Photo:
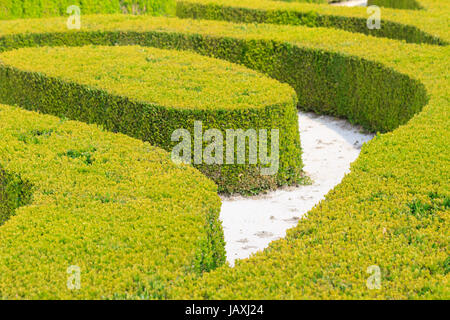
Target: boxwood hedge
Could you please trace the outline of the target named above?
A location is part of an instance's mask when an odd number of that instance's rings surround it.
[[[0,3],[0,20],[4,19],[33,18],[68,15],[67,12],[68,7],[75,5],[80,8],[82,14],[111,13],[145,14],[158,15],[163,14],[170,15],[174,13],[174,9],[175,1],[169,0],[87,0],[2,0]]]
[[[177,4],[177,16],[183,18],[189,18],[204,19],[251,23],[269,23],[285,25],[305,25],[311,27],[318,27],[335,28],[380,37],[402,40],[413,43],[446,44],[445,40],[434,33],[438,30],[426,24],[435,23],[435,19],[427,19],[423,17],[415,17],[419,21],[415,21],[411,13],[399,14],[383,8],[382,12],[381,29],[369,29],[367,25],[368,15],[365,8],[342,8],[306,3],[290,3],[275,1],[231,0],[179,0]]]
[[[416,10],[423,9],[423,8],[420,4],[420,3],[415,0],[368,0],[368,5],[376,5],[381,7],[385,7],[399,9],[405,9]]]
[[[173,164],[168,153],[146,143],[118,134],[109,133],[95,126],[61,119],[0,104],[0,135],[2,139],[0,146],[0,187],[2,223],[0,230],[0,299],[33,298],[118,298],[132,296],[138,298],[163,298],[178,279],[190,274],[197,276],[224,263],[225,257],[222,228],[218,219],[220,204],[216,186],[196,170],[188,166]],[[69,278],[67,271],[70,266],[80,267],[82,284],[80,290],[69,290],[66,285]],[[10,213],[15,209],[13,218],[3,215],[5,204]]]
[[[114,16],[86,17],[83,31],[69,32],[64,30],[64,19],[36,20],[0,22],[2,50],[28,46],[71,44],[75,46],[89,43],[102,44],[136,44],[179,49],[187,49],[241,63],[276,77],[280,64],[275,53],[280,49],[286,62],[298,52],[316,57],[306,62],[290,65],[297,71],[313,79],[327,79],[326,75],[319,76],[324,69],[318,66],[340,58],[345,63],[327,70],[330,78],[336,75],[357,79],[355,83],[348,81],[348,87],[341,87],[337,81],[326,81],[317,92],[323,101],[332,101],[331,97],[343,97],[363,86],[365,94],[358,94],[342,116],[392,132],[377,135],[375,139],[363,147],[360,157],[352,166],[350,174],[283,239],[272,243],[268,249],[238,263],[235,268],[221,267],[198,278],[188,274],[165,292],[165,298],[274,298],[283,299],[306,298],[371,298],[404,299],[433,298],[448,299],[450,295],[448,283],[450,259],[448,246],[450,202],[450,195],[448,186],[450,149],[448,77],[450,48],[445,43],[449,40],[447,23],[448,4],[433,0],[420,0],[425,10],[407,11],[383,10],[393,22],[411,25],[442,40],[442,45],[413,44],[332,29],[260,24],[238,24],[221,22]],[[383,108],[387,108],[389,99],[397,102],[395,110],[406,118],[393,121],[390,116],[382,117],[383,111],[377,113],[377,121],[369,122],[377,101],[386,102]],[[381,290],[369,290],[366,285],[374,264],[381,270]],[[359,9],[317,7],[342,17],[363,15]],[[299,93],[299,100],[322,109],[312,94],[303,99]],[[323,113],[337,110],[324,103]],[[358,68],[349,68],[351,61],[357,62]],[[41,289],[38,283],[31,292],[37,292]],[[15,216],[1,230],[15,221]],[[309,92],[298,87],[296,92]],[[371,78],[379,72],[380,77]]]
[[[195,156],[194,121],[202,121],[203,132],[209,129],[221,130],[225,141],[227,129],[256,130],[265,129],[269,131],[268,138],[269,153],[275,152],[271,149],[271,129],[279,130],[279,169],[272,175],[266,175],[260,170],[268,165],[250,164],[248,155],[245,164],[229,164],[195,164],[198,168],[217,183],[221,192],[234,192],[249,193],[282,185],[299,183],[302,179],[302,168],[295,91],[287,85],[265,77],[254,71],[219,60],[203,57],[197,54],[131,46],[118,47],[99,47],[22,49],[3,53],[0,58],[4,63],[0,68],[0,100],[9,104],[18,104],[26,108],[89,123],[96,123],[111,131],[124,133],[171,151],[178,142],[171,141],[174,130],[185,129],[191,133],[192,164]],[[224,146],[223,158],[225,163],[225,150]],[[63,64],[70,68],[60,68]]]
[[[15,210],[16,209],[26,204],[28,204],[31,198],[31,185],[27,181],[23,181],[20,176],[6,172],[0,166],[0,226],[11,217],[10,216],[14,214]]]

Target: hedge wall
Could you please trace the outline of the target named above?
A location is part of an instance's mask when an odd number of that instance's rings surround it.
[[[97,298],[163,298],[173,284],[189,274],[195,277],[224,263],[225,257],[223,234],[219,218],[220,202],[215,185],[194,169],[184,165],[174,165],[167,152],[126,136],[106,132],[94,126],[35,113],[0,104],[0,135],[2,139],[0,146],[0,179],[1,213],[6,203],[11,208],[21,207],[15,211],[15,216],[5,222],[0,229],[0,299]],[[70,291],[66,285],[68,279],[67,268],[73,265],[81,268],[81,289]]]
[[[313,3],[326,4],[331,3],[335,3],[349,1],[347,0],[270,0],[272,1],[276,1],[293,2],[298,2]]]
[[[393,20],[383,11],[380,29],[368,29],[367,24],[368,14],[357,7],[354,16],[338,15],[339,9],[335,12],[323,5],[312,5],[299,3],[287,4],[273,1],[233,0],[178,0],[177,4],[176,15],[181,18],[193,18],[198,19],[221,20],[243,23],[268,23],[286,25],[304,25],[310,27],[318,27],[335,28],[353,32],[361,33],[377,37],[385,37],[393,39],[404,40],[411,43],[425,43],[441,45],[447,43],[433,34],[424,31],[413,25],[407,25]]]
[[[192,281],[174,292],[172,296],[208,299],[244,298],[249,299],[419,299],[448,299],[450,295],[448,283],[450,268],[450,253],[448,249],[450,195],[448,186],[450,150],[450,123],[448,115],[449,100],[447,71],[450,66],[447,57],[450,53],[448,46],[442,48],[401,44],[397,42],[357,38],[328,30],[328,35],[318,30],[305,30],[299,27],[288,30],[296,35],[282,34],[286,40],[299,46],[309,46],[366,57],[392,67],[421,81],[430,95],[430,99],[422,112],[403,126],[386,135],[379,135],[363,148],[361,155],[352,166],[350,174],[315,208],[282,240],[271,243],[268,249],[238,263],[235,268],[225,267],[204,276],[200,282]],[[435,26],[444,26],[447,12],[441,2],[428,1],[430,11],[416,14],[423,16],[422,22],[433,18]],[[381,289],[369,290],[367,284],[373,274],[371,266],[379,267],[381,278]],[[261,26],[259,30],[265,33],[273,27]],[[440,29],[444,35],[447,29]]]
[[[404,123],[420,110],[427,100],[427,96],[422,84],[415,80],[376,63],[364,59],[316,49],[301,47],[278,41],[262,39],[253,41],[250,37],[243,37],[239,30],[227,28],[226,24],[218,24],[215,29],[210,29],[214,22],[198,24],[191,22],[192,29],[196,27],[206,34],[196,34],[194,30],[185,30],[181,20],[175,19],[139,17],[130,27],[141,29],[142,32],[127,31],[130,26],[124,25],[121,32],[107,31],[118,27],[118,25],[95,26],[92,31],[61,33],[40,33],[39,29],[31,33],[19,35],[5,35],[0,38],[0,50],[3,51],[18,47],[56,45],[78,46],[92,43],[96,44],[125,45],[135,44],[163,48],[194,51],[201,54],[227,60],[257,70],[293,87],[296,91],[302,109],[349,118],[351,122],[360,124],[369,130],[384,132],[392,130]],[[4,88],[0,96],[5,103],[19,103],[29,107],[36,101],[38,92],[25,95],[11,94],[7,86],[13,87],[20,86],[20,83],[7,84],[16,77],[10,77],[3,73]],[[116,16],[113,21],[128,22],[126,17]],[[220,33],[232,31],[229,36],[239,37],[234,39]],[[224,126],[234,122],[231,115]],[[295,115],[285,115],[285,119],[292,119]],[[23,90],[34,90],[27,84]],[[38,100],[43,104],[46,94]],[[251,36],[252,30],[246,27],[246,31]],[[294,128],[292,126],[280,125],[280,127]],[[296,135],[292,130],[288,136]],[[278,33],[284,35],[281,27]],[[159,146],[162,141],[155,141]],[[98,32],[97,27],[104,31]],[[62,96],[58,99],[68,99]]]
[[[32,191],[32,187],[27,181],[23,181],[20,176],[12,174],[5,172],[0,166],[0,226],[4,224],[14,213],[16,209],[24,205],[29,203],[31,197]]]
[[[382,7],[392,8],[399,9],[404,9],[417,10],[422,9],[422,6],[415,0],[368,0],[368,6],[372,5],[376,5]]]
[[[241,61],[237,56],[244,55],[253,59],[242,59],[242,64],[252,65],[249,61],[265,60],[266,66],[277,65],[277,59],[270,59],[274,51],[268,50],[248,51],[249,47],[236,47],[236,43],[255,44],[261,49],[289,48],[294,52],[312,52],[321,57],[339,57],[348,61],[361,61],[362,69],[351,69],[365,74],[365,69],[378,67],[404,81],[406,91],[397,90],[381,76],[360,99],[362,106],[378,99],[379,87],[388,88],[392,98],[403,100],[406,107],[411,104],[409,92],[416,92],[423,105],[417,114],[410,113],[410,120],[389,133],[377,135],[375,139],[364,146],[358,159],[342,182],[293,229],[289,231],[286,238],[271,243],[268,249],[238,263],[235,268],[221,267],[199,278],[189,274],[157,296],[167,298],[242,298],[285,299],[304,298],[449,299],[450,293],[448,283],[450,268],[450,254],[448,248],[450,197],[448,185],[450,149],[448,77],[450,46],[416,45],[388,39],[368,37],[361,34],[322,28],[307,28],[299,26],[252,25],[173,19],[149,19],[144,17],[99,16],[84,17],[85,29],[80,32],[66,32],[63,19],[0,22],[1,41],[3,49],[50,44],[57,45],[70,42],[74,46],[87,43],[145,44],[155,46],[154,42],[180,49],[191,39],[195,50],[206,55],[216,55],[215,47],[227,49],[229,60]],[[394,16],[395,10],[385,9],[390,19],[414,25],[445,40],[449,40],[446,16],[446,3],[427,0],[427,11],[416,10]],[[5,268],[7,258],[12,255],[4,246],[2,237],[0,249],[0,288],[15,268]],[[369,290],[366,285],[371,274],[366,271],[375,264],[381,270],[381,290]],[[41,286],[43,282],[19,292],[24,296],[33,296]],[[347,17],[347,8],[329,8],[330,12]],[[335,89],[331,84],[324,86],[324,97],[331,97]],[[299,64],[312,75],[320,73],[320,68]],[[2,232],[21,218],[18,214],[0,228]],[[30,252],[37,254],[49,252],[39,247]],[[14,273],[18,282],[27,278],[21,273]],[[152,281],[152,287],[161,288],[160,282]],[[120,260],[109,260],[120,266]],[[351,73],[355,79],[362,75]],[[160,41],[151,42],[152,36]]]
[[[297,92],[300,108],[347,118],[352,122],[360,124],[368,130],[386,132],[402,124],[419,111],[426,101],[426,92],[420,83],[377,64],[362,59],[345,57],[341,55],[264,40],[259,41],[224,38],[220,36],[206,36],[157,31],[161,27],[155,19],[155,26],[148,25],[146,33],[124,32],[112,32],[96,33],[82,32],[57,34],[31,34],[17,37],[13,35],[0,38],[0,50],[23,46],[50,45],[117,44],[125,45],[132,44],[193,51],[244,65],[264,73],[282,82],[290,84]],[[220,166],[202,164],[197,167],[215,181],[223,193],[256,193],[263,189],[271,189],[281,185],[291,185],[302,181],[301,170],[300,148],[296,112],[288,102],[255,110],[219,110],[215,112],[208,110],[173,110],[154,106],[152,116],[141,114],[142,110],[149,110],[149,106],[118,96],[113,96],[97,90],[85,89],[75,84],[71,85],[42,78],[42,75],[25,73],[2,66],[0,74],[3,84],[0,88],[0,99],[3,103],[18,104],[27,108],[34,108],[38,105],[40,111],[91,123],[98,123],[115,132],[123,132],[169,150],[174,146],[170,138],[173,131],[181,127],[193,129],[193,121],[198,120],[205,122],[205,128],[281,128],[279,170],[276,176],[262,176],[258,168],[246,165]],[[180,20],[169,20],[175,27]],[[98,108],[98,112],[93,112],[92,104]],[[123,104],[130,113],[123,113]],[[71,96],[64,92],[75,92]],[[376,95],[368,93],[376,90]],[[112,113],[104,113],[105,108]]]
[[[302,167],[295,93],[290,87],[264,77],[253,71],[217,60],[190,53],[180,53],[135,47],[84,47],[61,49],[59,53],[46,48],[13,51],[2,54],[0,58],[4,63],[0,68],[0,100],[8,104],[17,104],[25,108],[89,123],[96,123],[113,132],[121,132],[171,151],[178,142],[172,142],[171,138],[174,130],[185,129],[191,132],[192,159],[194,160],[194,121],[202,121],[203,132],[209,129],[219,129],[225,138],[227,129],[257,130],[268,129],[268,150],[271,154],[271,129],[279,129],[279,166],[272,176],[262,174],[261,169],[268,166],[260,164],[250,164],[248,155],[245,164],[208,165],[203,162],[195,166],[217,183],[221,192],[257,193],[261,190],[299,183],[302,179]],[[155,34],[146,36],[143,44],[161,46],[164,41],[177,42],[180,36]],[[186,38],[182,46],[192,47],[194,40]],[[133,35],[122,40],[141,42]],[[117,67],[118,61],[133,68]],[[55,68],[62,65],[73,65],[68,69]],[[163,59],[156,67],[154,60]],[[165,73],[166,81],[161,81],[161,75]],[[114,34],[104,39],[109,42]],[[205,141],[203,149],[208,145]]]
[[[146,14],[155,15],[159,15],[163,14],[170,15],[174,13],[175,0],[85,0],[2,0],[0,4],[0,20],[5,19],[30,18],[34,18],[56,16],[69,16],[66,9],[70,6],[75,5],[79,6],[81,10],[81,14],[112,13]]]

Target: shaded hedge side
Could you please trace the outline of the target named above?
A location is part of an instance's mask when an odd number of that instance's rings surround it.
[[[8,173],[0,167],[0,226],[4,224],[14,213],[16,209],[22,206],[27,204],[31,201],[32,193],[32,188],[31,184],[26,181],[23,181],[20,176]]]
[[[171,286],[189,276],[195,278],[226,263],[223,232],[219,218],[220,202],[215,184],[190,166],[174,164],[166,151],[123,135],[107,132],[96,126],[40,114],[0,104],[0,157],[2,165],[0,172],[0,220],[2,224],[14,210],[14,216],[0,227],[0,299],[107,299],[118,298],[161,299],[166,297]],[[76,291],[67,287],[69,266],[80,267],[81,287]]]

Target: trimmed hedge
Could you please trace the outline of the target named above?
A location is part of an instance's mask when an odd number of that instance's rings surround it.
[[[117,16],[106,18],[106,25],[94,25],[92,31],[41,34],[39,28],[33,33],[18,35],[5,35],[0,38],[0,50],[5,51],[14,48],[30,46],[64,45],[79,46],[91,43],[115,45],[137,45],[182,50],[192,50],[198,53],[234,62],[259,71],[292,86],[297,92],[300,108],[347,118],[371,131],[387,132],[405,123],[426,103],[427,97],[424,87],[417,81],[374,62],[363,59],[310,48],[301,47],[280,41],[268,40],[276,37],[276,33],[268,34],[265,39],[251,40],[252,31],[259,35],[258,27],[252,28],[244,26],[249,36],[244,36],[240,29],[231,28],[225,24],[191,22],[192,30],[185,30],[182,20],[175,19],[138,17],[128,26],[126,17]],[[15,77],[9,76],[5,70],[0,74],[4,89],[0,88],[0,98],[5,103],[32,106],[36,100],[43,104],[47,93],[38,98],[39,91],[32,90],[32,78],[22,90],[28,90],[26,95],[10,93],[12,89],[18,87],[22,81],[12,81]],[[276,123],[280,121],[292,121],[294,110],[289,109],[275,118],[273,112],[269,117]],[[296,137],[294,126],[285,123],[273,127],[288,128],[285,133],[287,137]],[[235,122],[233,114],[222,124],[215,127],[225,127]],[[277,31],[281,39],[291,30],[280,27]],[[295,168],[297,165],[283,164],[283,160],[294,161],[280,158],[280,168]],[[123,26],[107,23],[108,19],[125,22]],[[118,28],[123,28],[121,32],[107,30]],[[194,28],[203,33],[197,35]],[[131,31],[134,27],[142,32]],[[162,141],[151,141],[160,145]],[[203,119],[199,113],[196,119]],[[68,99],[61,95],[58,99]],[[243,112],[238,117],[246,117]],[[94,16],[88,19],[100,19]]]
[[[421,5],[415,0],[368,0],[368,6],[372,5],[376,5],[382,7],[392,8],[399,9],[405,9],[416,10],[423,9]]]
[[[251,70],[215,59],[203,57],[197,54],[138,47],[81,47],[83,48],[39,49],[25,49],[3,53],[0,58],[4,63],[0,68],[0,100],[8,104],[18,104],[29,109],[90,123],[96,123],[113,132],[121,132],[171,151],[178,142],[171,142],[172,133],[179,129],[186,129],[191,132],[192,160],[194,160],[194,121],[202,121],[203,129],[220,129],[225,140],[227,129],[257,130],[267,128],[269,152],[271,144],[270,129],[280,130],[279,147],[279,169],[274,175],[263,175],[260,170],[266,166],[261,164],[251,165],[247,155],[245,164],[210,165],[203,163],[195,166],[217,183],[221,192],[257,193],[262,189],[275,188],[280,185],[295,184],[302,180],[302,167],[295,91],[288,86],[262,76]],[[165,39],[172,41],[177,39],[165,36],[155,41],[159,42]],[[185,46],[192,46],[193,39],[187,39]],[[60,68],[61,65],[71,65],[71,68]]]
[[[176,297],[211,299],[359,299],[363,298],[392,299],[448,299],[450,295],[448,283],[450,260],[448,247],[450,203],[448,180],[450,173],[449,161],[450,157],[450,120],[448,116],[449,100],[447,72],[450,66],[447,57],[450,53],[448,46],[443,48],[409,45],[379,40],[363,40],[329,31],[328,38],[318,30],[310,30],[316,35],[309,38],[301,28],[291,28],[292,36],[284,34],[286,41],[295,42],[300,46],[312,46],[373,59],[420,80],[430,95],[430,99],[423,111],[406,125],[386,135],[379,135],[363,148],[361,155],[352,166],[350,174],[315,208],[282,240],[273,242],[265,251],[242,261],[234,268],[224,267],[207,275],[199,282],[193,280],[171,294]],[[365,285],[373,274],[368,267],[379,266],[381,273],[381,290],[369,290]],[[436,25],[442,25],[446,11],[442,9],[440,20],[436,18]],[[266,31],[270,27],[263,26],[259,29]],[[422,13],[426,20],[428,13]],[[433,14],[438,12],[435,6]]]
[[[115,13],[145,14],[156,15],[161,15],[163,14],[170,15],[174,14],[175,0],[83,0],[2,0],[0,4],[0,20],[6,19],[29,18],[33,18],[70,15],[66,12],[68,7],[74,5],[79,6],[82,14]]]
[[[315,3],[325,4],[330,3],[335,3],[349,1],[347,0],[270,0],[272,1],[276,1],[293,2],[298,2]]]
[[[54,47],[26,48],[0,53],[0,59],[5,64],[24,71],[43,74],[49,77],[84,85],[94,89],[101,89],[118,96],[126,96],[134,100],[181,110],[211,110],[260,109],[274,105],[294,105],[296,98],[295,91],[289,86],[264,76],[252,70],[221,60],[206,57],[186,51],[166,50],[148,47],[134,46],[99,46],[92,45],[80,47]],[[70,66],[69,68],[60,68],[61,65]]]
[[[233,0],[178,0],[177,4],[176,15],[181,18],[188,18],[231,21],[241,23],[268,23],[284,25],[304,25],[310,27],[318,27],[335,28],[353,32],[361,33],[377,37],[385,37],[393,39],[404,40],[410,43],[426,43],[440,45],[447,43],[431,33],[426,32],[414,25],[407,25],[392,19],[383,9],[380,29],[368,29],[367,24],[368,16],[364,8],[339,8],[321,5],[297,3],[285,3],[273,1]],[[353,10],[354,15],[341,15],[345,10]]]
[[[16,209],[26,204],[28,204],[31,199],[32,190],[30,185],[27,181],[23,181],[20,176],[12,174],[5,172],[0,166],[0,226],[4,224],[14,213]]]
[[[168,153],[148,144],[122,135],[105,132],[97,127],[22,110],[0,104],[0,135],[2,139],[0,145],[1,185],[8,181],[6,188],[0,187],[1,203],[5,204],[3,194],[8,199],[20,199],[9,208],[25,204],[15,211],[15,215],[0,227],[0,299],[104,298],[164,298],[172,285],[186,276],[197,276],[224,263],[225,257],[223,234],[219,218],[220,200],[216,193],[217,187],[197,171],[189,166],[173,164]],[[81,268],[81,289],[70,291],[66,285],[70,275],[66,271],[71,264]],[[29,198],[32,184],[33,198]]]
[[[247,65],[252,61],[265,60],[267,66],[277,65],[277,59],[271,61],[273,51],[260,49],[286,47],[325,56],[361,61],[362,69],[348,69],[355,79],[362,78],[367,66],[377,66],[405,80],[405,88],[417,86],[417,95],[426,105],[405,124],[386,134],[380,134],[363,148],[360,156],[340,185],[291,230],[286,238],[272,243],[269,248],[251,258],[237,263],[235,268],[222,267],[199,278],[188,276],[169,288],[164,298],[244,298],[286,299],[305,298],[449,299],[450,295],[448,284],[450,257],[448,246],[450,203],[450,195],[448,186],[450,150],[448,74],[450,47],[446,46],[417,45],[330,29],[289,26],[231,24],[220,22],[199,22],[190,20],[133,18],[99,16],[85,18],[85,29],[81,32],[66,33],[63,19],[16,21],[0,24],[1,39],[3,48],[71,43],[76,46],[87,43],[148,44],[160,43],[180,50],[187,39],[196,39],[195,50],[206,55],[217,54],[211,47],[216,47],[220,38],[223,50],[227,49],[228,56]],[[422,24],[435,20],[434,24],[421,30],[438,30],[435,34],[448,41],[445,16],[446,10],[435,6],[425,11],[410,11],[412,16],[399,14],[404,21],[421,17],[417,23]],[[378,98],[378,87],[388,88],[392,98],[402,99],[407,107],[411,98],[391,84],[380,77],[360,99],[362,105]],[[381,290],[368,290],[365,283],[371,274],[366,271],[373,265],[379,266],[381,271]],[[250,52],[247,47],[235,47],[236,43],[266,44]],[[336,88],[329,84],[323,87],[325,97],[330,97]],[[312,75],[321,71],[309,65],[298,64]],[[248,59],[237,59],[242,54]],[[160,40],[151,42],[152,36]],[[424,90],[430,99],[424,98]]]

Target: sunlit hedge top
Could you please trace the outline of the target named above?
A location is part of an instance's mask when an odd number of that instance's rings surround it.
[[[166,107],[207,110],[260,108],[284,104],[292,104],[295,99],[295,91],[287,85],[238,65],[221,60],[201,56],[193,53],[132,46],[115,47],[89,46],[85,47],[28,48],[2,53],[0,59],[4,63],[26,71],[40,72],[47,75],[105,90],[111,93],[128,97],[134,100],[157,104]]]
[[[379,135],[362,149],[360,156],[345,179],[290,232],[286,238],[273,242],[267,250],[241,262],[234,268],[225,267],[177,286],[171,287],[166,297],[175,298],[278,298],[282,299],[305,298],[385,298],[389,299],[438,298],[446,299],[450,296],[448,283],[450,259],[448,247],[450,197],[448,188],[450,140],[448,111],[449,103],[449,83],[448,78],[450,47],[446,46],[407,44],[403,42],[329,29],[264,25],[252,25],[170,19],[148,19],[144,17],[99,16],[83,18],[83,31],[101,37],[109,34],[105,31],[168,32],[189,35],[244,39],[255,42],[261,38],[277,48],[281,43],[322,52],[327,59],[335,58],[330,52],[349,59],[357,58],[363,68],[369,59],[385,66],[394,72],[400,72],[424,84],[428,97],[420,112],[406,123],[390,133]],[[55,32],[49,36],[55,42],[59,41],[58,32],[65,33],[65,18],[47,20],[14,21],[0,24],[1,40],[4,49],[29,44],[27,36],[17,34],[25,31],[37,33]],[[442,3],[442,11],[434,7],[425,12],[419,10],[406,16],[403,11],[392,11],[392,17],[422,24],[424,29],[436,31],[443,39],[448,41],[448,26],[443,18],[448,12]],[[382,276],[382,290],[369,290],[365,284],[370,275],[366,271],[370,265],[379,265]],[[343,15],[355,13],[362,15],[364,9],[331,8],[319,7],[325,10],[341,10]],[[371,81],[370,73],[359,74],[348,68],[350,75]],[[376,99],[377,90],[368,92],[366,97]],[[392,85],[380,80],[374,87]]]
[[[108,13],[152,14],[165,14],[173,12],[175,0],[130,0],[126,1],[114,0],[2,0],[0,3],[0,20],[5,19],[30,18],[57,16],[67,15],[67,7],[74,5],[79,6],[83,14]]]
[[[272,11],[281,11],[300,12],[307,13],[311,19],[314,15],[337,16],[342,19],[349,18],[359,18],[366,19],[370,16],[367,12],[367,7],[349,7],[333,6],[326,4],[319,4],[299,2],[293,2],[262,0],[256,1],[250,0],[178,0],[179,3],[210,5],[247,9],[252,9]],[[450,37],[450,29],[448,23],[448,12],[450,12],[450,2],[437,0],[420,0],[420,5],[425,9],[421,10],[401,10],[383,7],[381,9],[381,21],[382,25],[386,21],[394,22],[403,25],[413,26],[435,37],[448,40]],[[284,24],[282,20],[278,23]]]
[[[147,287],[153,280],[159,288],[168,287],[170,282],[190,273],[197,274],[205,270],[204,259],[210,255],[211,239],[218,244],[213,253],[217,264],[223,263],[224,247],[220,249],[221,233],[210,234],[214,228],[220,229],[218,219],[220,200],[216,193],[216,185],[190,166],[174,165],[167,152],[143,142],[123,135],[107,132],[95,126],[39,114],[0,104],[0,169],[17,174],[32,188],[32,197],[25,206],[16,209],[15,214],[0,227],[0,299],[35,298],[113,298],[115,293],[124,298],[129,293],[155,298],[166,293]],[[67,268],[73,264],[81,269],[82,285],[80,290],[71,291],[66,285],[68,277]]]

